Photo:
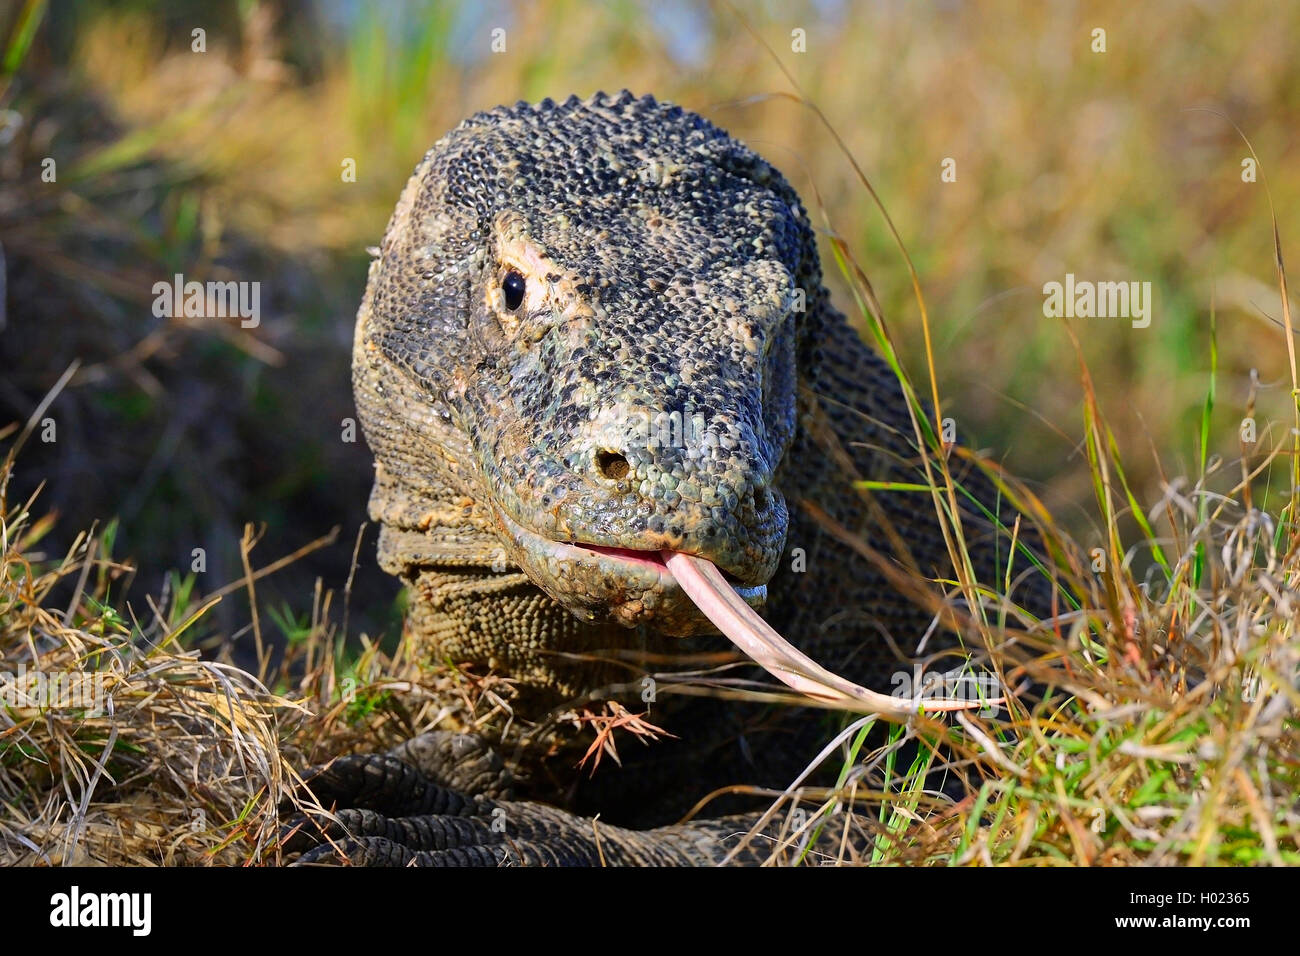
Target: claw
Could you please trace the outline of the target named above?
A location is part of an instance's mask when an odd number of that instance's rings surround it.
[[[368,809],[392,815],[428,814],[467,815],[481,812],[480,801],[432,783],[416,769],[396,757],[378,754],[345,755],[305,774],[305,781],[321,807],[340,806]]]

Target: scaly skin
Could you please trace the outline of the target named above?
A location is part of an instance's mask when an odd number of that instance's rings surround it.
[[[693,113],[626,94],[495,109],[469,118],[428,152],[402,194],[372,268],[356,327],[353,374],[358,409],[377,464],[370,514],[381,524],[380,563],[412,588],[408,633],[434,665],[513,680],[512,717],[475,728],[504,758],[499,804],[464,804],[481,824],[451,842],[479,853],[453,862],[502,861],[509,841],[539,849],[525,862],[594,862],[591,813],[608,823],[659,829],[605,833],[604,862],[716,862],[742,818],[664,827],[715,786],[739,783],[784,787],[834,729],[822,712],[663,693],[648,716],[679,739],[624,747],[622,767],[606,764],[591,778],[573,765],[589,740],[551,717],[595,697],[618,697],[640,712],[643,676],[667,671],[661,656],[727,647],[654,556],[661,548],[696,554],[713,561],[776,628],[817,661],[861,684],[888,691],[891,674],[906,670],[931,617],[811,515],[816,508],[896,562],[928,576],[953,576],[928,496],[906,492],[875,496],[852,488],[854,478],[915,482],[921,462],[900,388],[889,369],[828,303],[808,215],[783,177],[749,149]],[[355,862],[442,862],[420,853],[450,852],[428,828],[393,827],[394,804],[381,800],[381,817],[352,819],[347,854]],[[977,571],[1000,582],[1006,551],[982,517],[965,518]],[[396,759],[430,786],[471,792],[452,753],[413,761],[405,750]],[[963,480],[992,509],[996,497],[980,475]],[[388,780],[394,758],[371,758],[374,775]],[[470,717],[458,710],[445,729],[463,731]],[[344,804],[358,796],[346,787],[328,791]],[[506,832],[480,825],[497,810]]]

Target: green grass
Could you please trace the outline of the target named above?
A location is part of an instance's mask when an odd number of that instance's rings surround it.
[[[872,863],[986,864],[1069,863],[1293,864],[1300,861],[1300,819],[1292,799],[1300,786],[1295,707],[1299,701],[1300,643],[1296,636],[1300,538],[1284,532],[1294,496],[1271,518],[1250,506],[1251,476],[1227,483],[1209,467],[1219,358],[1215,304],[1210,302],[1209,373],[1197,438],[1200,468],[1194,493],[1162,508],[1138,500],[1074,327],[1064,331],[1076,350],[1088,473],[1105,543],[1099,567],[1035,500],[1025,487],[985,462],[985,470],[1039,529],[1056,566],[1034,565],[1059,588],[1065,613],[1058,619],[1029,622],[1025,637],[1036,638],[1044,653],[1033,663],[988,653],[988,664],[1001,675],[1018,665],[1055,690],[1041,703],[1010,707],[1001,721],[961,714],[958,725],[897,727],[884,747],[879,792],[863,795],[855,785],[866,727],[847,744],[838,783],[813,812],[820,821],[843,801],[877,807]],[[918,393],[897,354],[871,283],[847,246],[835,240],[836,264],[854,290],[861,317],[912,400],[917,448],[926,449],[919,483],[858,482],[862,490],[891,493],[930,491],[960,580],[936,583],[960,590],[973,610],[965,623],[979,630],[990,649],[1007,633],[1006,599],[978,584],[954,503],[961,494],[927,414],[940,419],[938,392],[931,413],[914,400]],[[956,805],[928,789],[935,753],[964,756],[989,779]],[[1135,543],[1148,553],[1163,577],[1164,593],[1151,595],[1127,555]],[[911,258],[872,186],[843,149],[894,235],[902,268],[913,269]],[[1275,258],[1285,333],[1289,334],[1286,272],[1279,251]],[[922,741],[905,772],[894,764],[899,745],[912,738]],[[802,832],[802,863],[825,829],[820,822]],[[927,344],[930,340],[927,308],[913,270],[916,304]],[[932,384],[939,376],[927,347],[925,370]],[[1120,519],[1136,524],[1138,539],[1127,541]],[[822,206],[831,235],[839,234]]]

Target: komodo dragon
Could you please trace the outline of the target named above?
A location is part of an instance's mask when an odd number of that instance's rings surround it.
[[[665,567],[663,553],[684,552],[713,561],[743,598],[817,661],[852,680],[888,691],[933,618],[828,527],[840,525],[904,567],[951,579],[948,556],[928,495],[911,491],[872,495],[853,489],[853,478],[916,482],[921,461],[897,378],[828,302],[809,219],[796,193],[773,167],[722,130],[680,107],[623,94],[492,109],[469,118],[429,150],[406,185],[372,265],[355,329],[354,392],[377,472],[369,512],[380,525],[379,563],[409,586],[408,638],[467,690],[450,694],[442,727],[386,754],[340,757],[310,781],[323,806],[341,808],[322,832],[300,824],[285,846],[306,861],[343,858],[355,864],[705,864],[723,860],[755,817],[753,802],[721,801],[687,823],[674,825],[703,796],[730,783],[784,788],[841,726],[834,712],[670,692],[673,655],[723,652],[726,646]],[[620,765],[606,759],[594,774],[576,765],[593,737],[573,716],[612,698],[666,732],[646,747],[625,738]],[[1008,549],[985,518],[971,513],[964,521],[977,572],[1000,581]],[[464,705],[490,674],[503,708],[486,721]],[[961,480],[994,510],[992,484],[973,472]],[[751,861],[771,850],[759,844],[737,858]]]

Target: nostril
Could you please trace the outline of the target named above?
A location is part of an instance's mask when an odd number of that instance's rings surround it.
[[[607,450],[601,450],[596,453],[596,465],[599,472],[603,477],[616,480],[626,477],[630,470],[630,466],[627,460],[622,454]]]

